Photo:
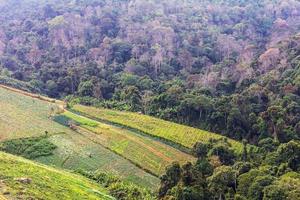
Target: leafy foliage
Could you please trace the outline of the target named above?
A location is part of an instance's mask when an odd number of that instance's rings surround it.
[[[84,1],[65,0],[65,2],[28,0],[24,1],[10,0],[2,3],[0,7],[0,52],[0,66],[1,82],[12,85],[12,79],[22,80],[27,88],[35,89],[53,97],[64,97],[71,95],[81,103],[123,110],[137,111],[161,118],[198,127],[240,140],[245,139],[255,144],[267,137],[273,137],[284,143],[299,138],[299,43],[299,36],[300,2],[295,0],[231,1],[233,0],[203,1],[194,0],[188,1],[175,0],[149,1],[138,0],[132,1],[98,0]]]
[[[299,168],[290,169],[285,163],[290,157],[292,160],[297,153],[296,146],[299,145],[299,141],[290,141],[289,143],[278,145],[280,146],[270,152],[259,151],[255,152],[255,159],[249,160],[249,162],[241,161],[245,158],[238,159],[236,156],[237,161],[232,165],[222,165],[214,166],[212,161],[208,162],[209,158],[209,153],[205,154],[207,151],[204,144],[200,144],[195,145],[194,150],[198,157],[198,161],[194,164],[190,163],[182,166],[175,164],[168,168],[166,174],[161,177],[161,181],[160,194],[160,199],[181,199],[203,200],[218,199],[236,199],[240,200],[249,199],[258,200],[281,199],[290,199],[299,198],[300,191],[299,186],[300,181]],[[288,152],[294,148],[295,154],[287,156],[279,153],[282,149],[289,148]],[[265,163],[275,154],[276,160],[273,164]],[[209,144],[213,149],[214,146],[219,147],[221,143]],[[176,176],[172,176],[175,168]],[[221,144],[226,148],[226,143]],[[265,158],[261,160],[257,158]],[[211,168],[210,172],[207,171]]]
[[[24,157],[30,159],[35,159],[39,157],[53,155],[53,152],[57,147],[49,141],[47,136],[42,136],[38,137],[26,138],[11,140],[5,141],[1,143],[0,144],[0,151],[3,151],[12,154]]]
[[[80,170],[76,171],[76,172],[100,184],[108,190],[110,195],[120,200],[154,200],[155,196],[149,191],[145,189],[132,184],[121,181],[118,177],[104,173],[98,172],[89,172]]]

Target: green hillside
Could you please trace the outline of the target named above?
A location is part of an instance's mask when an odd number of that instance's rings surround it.
[[[163,120],[149,116],[135,113],[131,112],[124,112],[108,109],[104,109],[79,105],[73,105],[72,109],[90,117],[118,124],[127,127],[135,129],[147,134],[163,139],[170,141],[188,148],[192,148],[195,143],[199,141],[206,143],[208,143],[210,139],[220,139],[225,137],[214,133],[190,127]],[[237,152],[241,152],[243,147],[241,143],[234,140],[228,139],[229,143],[231,144],[233,149]]]
[[[71,199],[97,199],[110,200],[115,199],[108,195],[106,190],[95,183],[90,181],[87,179],[80,176],[76,175],[32,162],[25,159],[0,152],[0,199],[47,199],[60,199],[64,200]]]
[[[0,118],[0,142],[12,139],[34,137],[44,135],[46,130],[49,136],[48,140],[52,143],[57,146],[53,155],[45,157],[36,158],[36,160],[45,164],[73,170],[74,169],[81,169],[94,171],[99,170],[109,172],[121,177],[124,180],[129,181],[148,188],[155,189],[158,187],[159,179],[141,169],[131,162],[124,158],[114,153],[105,147],[95,142],[91,138],[73,131],[67,127],[53,121],[53,115],[57,112],[61,112],[61,111],[58,105],[37,99],[18,93],[6,89],[0,88],[0,105],[1,109]]]
[[[73,128],[78,132],[85,135],[90,138],[94,141],[106,147],[116,153],[128,159],[142,168],[158,176],[163,174],[166,167],[176,161],[182,164],[184,164],[189,161],[195,161],[196,159],[192,156],[188,154],[182,152],[170,146],[142,135],[126,129],[103,123],[66,111],[56,118],[61,123],[67,123],[71,120],[76,123],[79,127]]]

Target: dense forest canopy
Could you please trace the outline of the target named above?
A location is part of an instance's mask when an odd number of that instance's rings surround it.
[[[52,97],[63,98],[69,95],[74,95],[68,98],[84,103],[124,110],[141,111],[147,114],[206,129],[237,139],[246,139],[256,145],[260,139],[270,137],[285,143],[300,136],[300,56],[300,2],[296,0],[183,0],[66,0],[62,1],[10,0],[0,2],[0,69],[2,82],[13,83],[12,79],[23,81],[29,86]]]
[[[233,151],[227,139],[211,140],[208,144],[200,143],[195,144],[192,153],[198,160],[194,163],[187,163],[181,167],[177,162],[168,167],[165,174],[161,177],[161,184],[157,197],[164,200],[222,200],[226,199],[245,200],[289,200],[300,199],[300,142],[300,0],[63,0],[0,0],[0,83],[66,100],[69,106],[78,103],[102,107],[139,112],[215,132],[243,142],[243,152],[239,155]],[[125,199],[127,194],[133,195],[126,199],[149,199],[135,188],[131,190],[112,186],[113,194],[119,199]],[[99,183],[105,179],[97,174],[81,172],[85,176]]]

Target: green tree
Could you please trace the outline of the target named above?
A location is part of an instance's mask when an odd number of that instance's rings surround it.
[[[161,176],[160,181],[161,179],[161,183],[158,194],[161,199],[163,197],[167,194],[168,190],[172,189],[173,187],[177,185],[181,178],[182,172],[182,170],[179,164],[179,163],[176,162],[171,165],[172,166],[167,167],[165,175]]]
[[[130,86],[126,88],[125,89],[122,94],[122,99],[126,102],[127,102],[130,107],[130,110],[133,111],[140,111],[141,109],[142,102],[140,92],[138,88],[134,86]]]
[[[236,189],[236,176],[237,172],[231,167],[227,166],[223,166],[216,168],[213,174],[208,180],[209,180],[209,184],[208,186],[213,198],[218,199],[225,199],[225,195],[233,196],[234,192]]]
[[[92,96],[93,94],[93,82],[91,81],[83,81],[85,82],[81,82],[78,87],[78,92],[80,96]]]
[[[248,195],[246,196],[250,199],[257,200],[261,200],[263,198],[264,194],[263,192],[265,187],[271,185],[275,178],[269,175],[265,175],[267,176],[259,176],[254,179],[250,186],[248,190]]]

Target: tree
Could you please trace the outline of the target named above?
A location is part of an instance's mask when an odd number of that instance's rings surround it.
[[[263,191],[263,195],[264,194],[262,199],[265,200],[282,200],[287,199],[287,194],[286,196],[285,190],[277,185],[271,185],[266,187],[265,187]]]
[[[208,145],[200,142],[198,142],[194,145],[193,149],[193,153],[196,157],[197,155],[197,158],[202,159],[206,157],[207,157],[208,149]]]
[[[57,87],[58,87],[56,83],[52,80],[48,80],[46,83],[46,89],[50,97],[57,97],[58,95]]]
[[[208,154],[210,156],[214,155],[219,157],[222,164],[227,165],[232,165],[234,163],[235,155],[233,151],[224,145],[222,143],[221,145],[217,145],[211,148]]]
[[[274,139],[277,140],[279,139],[279,135],[281,130],[282,130],[282,125],[284,122],[283,118],[284,116],[284,109],[280,106],[272,106],[270,107],[269,107],[266,113],[267,117],[270,121],[271,130],[273,134]]]
[[[238,182],[237,180],[238,186],[237,190],[238,194],[239,194],[245,197],[249,196],[248,195],[248,191],[251,185],[255,179],[257,177],[264,174],[263,172],[257,169],[253,169],[248,172],[243,174],[238,177]]]
[[[233,196],[233,194],[236,189],[236,171],[231,168],[233,167],[226,166],[222,166],[217,168],[211,177],[209,177],[209,183],[208,188],[209,186],[210,191],[214,198],[222,200],[223,199],[225,199],[225,195]]]
[[[122,94],[122,99],[127,102],[130,107],[130,110],[133,111],[140,111],[141,109],[141,96],[138,88],[134,86],[130,86],[126,88],[125,89]]]
[[[160,198],[165,196],[167,194],[168,190],[172,189],[175,185],[176,186],[179,181],[180,181],[182,173],[182,170],[179,164],[179,163],[174,162],[171,166],[167,167],[165,175],[161,176],[160,181],[161,179],[161,184],[159,190],[159,196]]]
[[[243,140],[242,143],[243,143],[243,147],[242,160],[246,162],[248,159],[248,153],[247,144],[247,140]]]
[[[300,171],[300,142],[298,141],[294,141],[294,140],[285,144],[281,144],[278,148],[276,152],[276,157],[277,163],[287,163],[290,168],[295,171]]]
[[[201,178],[209,176],[213,173],[213,168],[212,166],[206,158],[202,158],[204,159],[198,159],[194,166],[196,176],[197,174],[199,178]]]
[[[80,83],[78,87],[78,92],[80,96],[92,96],[93,94],[93,83],[90,79],[89,81],[85,81]]]
[[[269,175],[265,175],[267,176],[259,176],[255,178],[248,190],[248,195],[246,196],[250,199],[257,200],[261,200],[263,198],[264,194],[263,192],[265,187],[266,187],[272,184],[272,183],[275,179],[275,178]]]

